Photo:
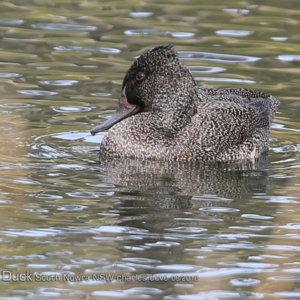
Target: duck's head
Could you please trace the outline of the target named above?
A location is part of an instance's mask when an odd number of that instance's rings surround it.
[[[172,45],[167,45],[154,48],[141,55],[132,65],[127,72],[123,80],[122,91],[116,111],[108,120],[92,129],[90,134],[94,135],[98,132],[106,130],[122,120],[140,112],[168,112],[182,108],[186,108],[190,112],[194,106],[189,104],[190,93],[195,94],[196,84],[193,77],[190,72],[179,60],[178,55],[175,51]]]

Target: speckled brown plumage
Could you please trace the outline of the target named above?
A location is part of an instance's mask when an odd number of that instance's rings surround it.
[[[252,160],[268,149],[269,141],[269,129],[279,101],[270,94],[249,89],[227,89],[199,88],[189,70],[180,61],[172,46],[161,46],[147,52],[140,56],[129,69],[124,78],[121,97],[116,115],[116,121],[110,123],[106,126],[100,125],[92,130],[92,134],[110,128],[101,145],[101,153],[110,156],[128,157],[144,159],[187,161],[197,160],[208,161],[227,161]]]

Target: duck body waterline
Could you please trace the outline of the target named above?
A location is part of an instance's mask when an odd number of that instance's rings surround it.
[[[109,156],[157,160],[194,161],[229,161],[252,160],[257,158],[269,148],[269,129],[279,101],[270,94],[249,89],[227,89],[199,88],[190,72],[179,60],[172,46],[160,46],[144,53],[135,61],[126,74],[123,83],[121,96],[115,113],[108,120],[92,129],[92,134],[109,129],[101,144],[100,150],[102,154]]]

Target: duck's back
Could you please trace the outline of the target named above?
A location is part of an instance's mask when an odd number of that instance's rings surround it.
[[[260,116],[257,120],[258,123],[263,122],[264,124],[267,119],[269,127],[275,114],[277,108],[279,104],[279,100],[270,94],[260,91],[250,89],[238,88],[231,89],[231,88],[218,89],[214,88],[199,88],[200,99],[203,101],[228,101],[236,103],[244,104],[248,106],[256,109]]]
[[[198,146],[199,151],[197,159],[208,159],[223,160],[234,160],[257,157],[263,152],[268,149],[269,139],[269,130],[272,120],[279,102],[276,98],[267,93],[246,89],[229,89],[199,88],[199,94],[198,113],[195,117],[193,127],[198,128],[197,133],[196,145],[195,150]]]

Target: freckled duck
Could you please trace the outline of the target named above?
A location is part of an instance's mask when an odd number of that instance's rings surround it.
[[[180,62],[177,54],[171,45],[154,48],[141,55],[132,65],[127,72],[123,81],[122,90],[116,111],[108,120],[92,129],[91,134],[110,129],[101,144],[101,153],[108,156],[137,158],[142,159],[182,161],[191,161],[195,160],[208,161],[228,161],[251,160],[259,157],[261,153],[268,149],[269,141],[269,129],[279,101],[270,94],[243,88],[231,89],[202,88],[197,85],[189,69]]]

